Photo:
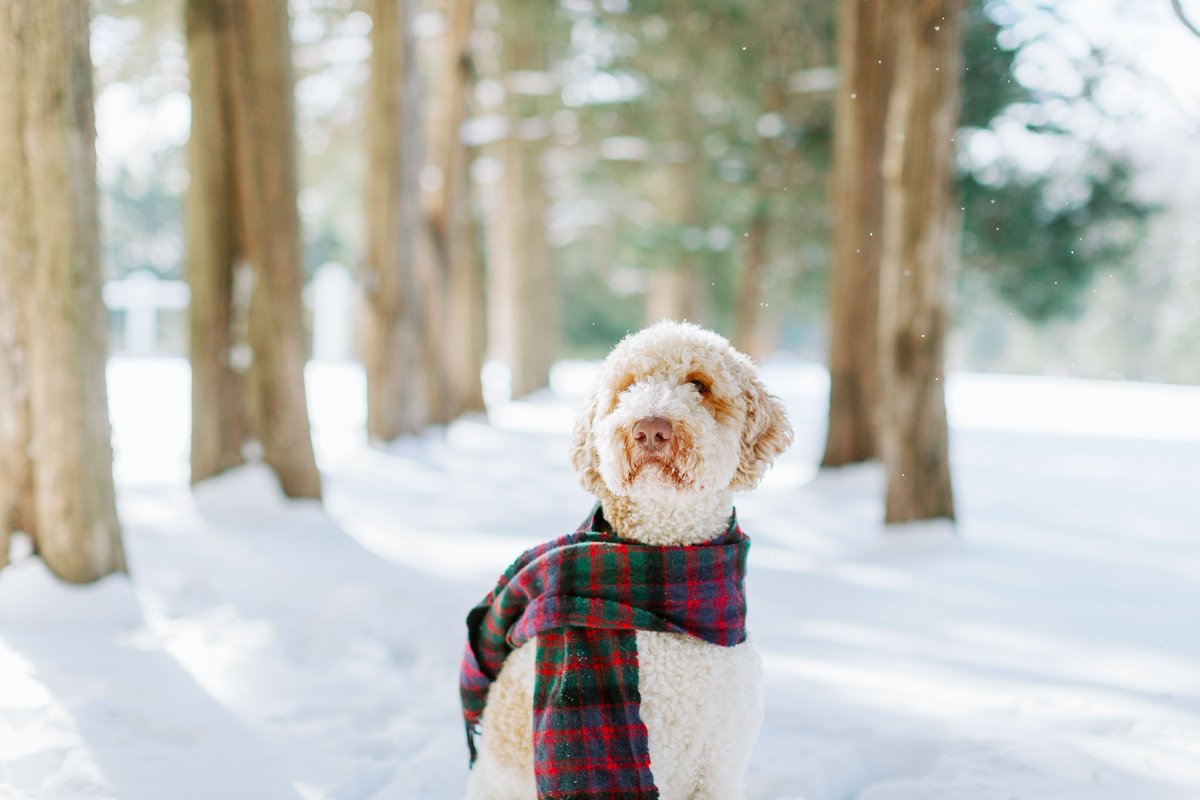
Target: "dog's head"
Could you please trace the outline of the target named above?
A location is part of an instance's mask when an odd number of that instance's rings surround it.
[[[751,360],[722,337],[692,324],[664,321],[623,339],[605,360],[599,378],[576,421],[571,458],[586,491],[602,496],[605,492],[634,499],[671,493],[684,496],[706,492],[751,489],[758,483],[773,459],[791,443],[792,431],[781,402],[766,391]]]

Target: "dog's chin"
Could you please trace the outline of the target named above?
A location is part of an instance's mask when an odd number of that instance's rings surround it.
[[[695,482],[688,474],[669,461],[657,459],[647,459],[630,467],[618,493],[634,499],[668,499],[676,497],[683,499],[692,496],[696,493]]]

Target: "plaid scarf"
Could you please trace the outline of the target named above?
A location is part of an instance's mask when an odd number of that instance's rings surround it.
[[[745,599],[743,582],[749,542],[732,515],[726,532],[707,543],[687,546],[647,546],[620,539],[611,529],[599,504],[576,532],[528,550],[504,572],[493,591],[467,614],[468,637],[459,682],[472,764],[477,756],[474,740],[490,686],[508,654],[533,637],[538,637],[533,705],[533,758],[539,800],[640,800],[659,797],[651,774],[647,731],[640,714],[636,630],[687,634],[719,646],[734,646],[745,640]]]

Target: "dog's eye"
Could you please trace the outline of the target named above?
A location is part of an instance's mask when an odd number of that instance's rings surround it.
[[[691,379],[689,382],[697,391],[701,395],[707,395],[710,391],[710,387],[705,381],[698,379]]]

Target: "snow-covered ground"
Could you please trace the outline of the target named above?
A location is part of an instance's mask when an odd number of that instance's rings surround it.
[[[311,365],[308,379],[327,504],[285,501],[265,469],[245,468],[190,492],[186,485],[188,377],[182,361],[118,360],[109,369],[120,503],[132,573],[82,590],[55,584],[37,561],[25,557],[0,574],[0,800],[287,798],[458,800],[467,767],[455,688],[464,613],[524,547],[570,530],[590,507],[567,465],[565,442],[575,403],[594,367],[567,363],[555,369],[555,391],[381,450],[363,441],[362,373],[346,365]],[[1200,796],[1200,389],[1033,378],[957,375],[948,383],[960,524],[956,536],[938,525],[885,534],[880,527],[882,475],[875,465],[817,475],[827,381],[823,369],[803,364],[775,364],[766,369],[768,384],[789,402],[798,441],[758,490],[739,501],[739,517],[752,538],[749,619],[767,668],[767,717],[749,777],[750,800],[1194,800]]]

